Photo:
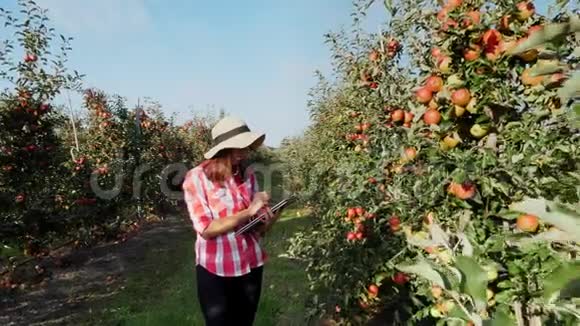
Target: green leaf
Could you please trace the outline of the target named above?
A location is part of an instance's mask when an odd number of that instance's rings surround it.
[[[534,237],[527,237],[520,240],[516,241],[516,244],[526,245],[535,243],[540,242],[565,242],[574,241],[574,236],[566,232],[559,230],[548,230],[550,231],[543,232],[533,236]]]
[[[496,293],[494,298],[496,301],[497,302],[508,302],[513,295],[512,291],[505,291],[497,293]]]
[[[580,103],[576,103],[572,105],[572,106],[569,113],[572,126],[575,128],[580,128]]]
[[[384,3],[385,7],[391,14],[393,17],[395,14],[395,8],[393,6],[393,1],[391,0],[384,0]]]
[[[470,317],[456,304],[455,304],[452,309],[448,312],[448,316],[452,318],[459,318],[463,320],[470,320]]]
[[[452,315],[452,312],[457,309],[455,306],[449,314],[449,318],[447,318],[446,322],[446,326],[464,326],[465,324],[465,318],[463,318],[455,316]]]
[[[501,289],[506,288],[511,288],[513,287],[513,283],[511,281],[507,280],[503,281],[502,281],[497,284],[497,287]]]
[[[549,50],[544,48],[542,49],[538,49],[540,50],[538,54],[538,59],[543,60],[549,60],[556,59],[560,59],[560,58],[557,52],[552,50]]]
[[[477,310],[480,311],[486,308],[487,299],[486,295],[487,283],[487,274],[485,270],[481,268],[479,263],[470,257],[462,256],[458,256],[456,259],[456,267],[461,271],[463,275],[461,287],[462,287],[463,291],[472,297],[475,303]]]
[[[574,33],[580,31],[580,27],[579,18],[572,16],[569,22],[563,23],[558,23],[546,25],[543,29],[534,33],[530,36],[523,42],[510,51],[511,54],[519,54],[551,41],[563,35],[570,33]]]
[[[556,178],[552,177],[544,177],[540,179],[540,182],[543,184],[556,183],[559,181]]]
[[[434,243],[447,247],[449,247],[449,237],[438,224],[434,223],[433,222],[430,226],[430,231],[431,239],[432,237]]]
[[[0,245],[0,257],[2,257],[6,258],[20,255],[21,253],[19,249],[15,248],[5,245]]]
[[[514,203],[510,206],[510,210],[535,215],[545,222],[551,224],[573,236],[576,241],[580,241],[580,213],[573,211],[565,206],[556,202],[548,201],[542,198],[537,199],[527,198],[520,202]]]
[[[406,241],[410,244],[419,248],[424,248],[437,245],[435,242],[429,239],[422,238],[413,234],[408,236],[407,235]]]
[[[566,104],[571,97],[577,96],[580,92],[580,72],[576,70],[568,80],[566,80],[558,91],[558,95],[562,103]]]
[[[509,313],[507,308],[501,308],[496,311],[493,316],[493,319],[484,321],[483,324],[485,326],[511,326],[516,325],[516,323]]]
[[[544,282],[544,297],[549,300],[555,298],[555,295],[570,297],[580,297],[580,290],[579,286],[580,278],[580,263],[568,263],[570,264],[565,264],[559,267],[547,276]]]
[[[459,222],[458,229],[459,232],[463,232],[469,223],[473,214],[474,213],[470,210],[462,210],[455,214],[455,219],[456,217]]]
[[[522,160],[523,158],[524,160],[524,155],[521,153],[517,154],[516,154],[512,156],[511,161],[514,164]]]
[[[467,256],[469,257],[473,255],[473,247],[470,242],[466,235],[463,233],[458,233],[457,236],[460,240],[463,247],[462,250],[462,255]]]
[[[580,56],[580,46],[578,47],[576,47],[571,55],[572,57],[579,58]]]
[[[409,274],[413,274],[424,278],[430,281],[435,285],[437,285],[444,289],[447,289],[449,282],[446,282],[443,275],[434,269],[429,263],[422,259],[412,265],[407,265],[405,264],[397,265],[396,268],[401,271]]]
[[[381,273],[375,276],[375,283],[377,284],[381,284],[384,279],[388,278],[389,275],[386,273]]]
[[[506,209],[503,209],[495,215],[493,216],[496,216],[506,220],[512,221],[518,218],[521,214],[518,212],[511,211]]]
[[[546,75],[555,73],[564,70],[565,66],[560,64],[559,61],[553,60],[549,60],[551,61],[543,61],[535,65],[530,69],[529,74],[533,77]]]

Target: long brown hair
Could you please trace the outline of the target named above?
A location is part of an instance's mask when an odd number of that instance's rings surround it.
[[[209,180],[213,182],[222,183],[231,177],[233,173],[232,160],[232,151],[228,149],[222,151],[215,157],[207,161],[204,167],[204,171]]]

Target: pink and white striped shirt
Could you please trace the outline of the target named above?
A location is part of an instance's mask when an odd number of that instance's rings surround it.
[[[247,169],[245,180],[232,177],[222,185],[210,181],[204,173],[204,167],[208,163],[204,162],[187,173],[183,185],[184,195],[188,210],[194,229],[197,233],[197,238],[195,243],[196,263],[216,275],[227,277],[239,276],[249,273],[252,269],[263,265],[267,258],[266,252],[261,248],[259,235],[255,232],[249,232],[236,236],[234,231],[207,240],[200,236],[213,220],[230,216],[248,207],[259,187],[253,170]]]

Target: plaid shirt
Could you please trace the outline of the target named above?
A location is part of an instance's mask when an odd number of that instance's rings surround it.
[[[254,173],[251,169],[247,170],[246,180],[231,177],[223,186],[212,182],[206,176],[203,169],[206,163],[202,164],[189,171],[185,178],[183,185],[185,199],[194,230],[198,233],[195,244],[196,264],[217,275],[226,277],[239,276],[249,273],[252,268],[262,266],[267,258],[266,252],[260,247],[260,237],[254,232],[247,232],[239,236],[235,236],[235,230],[229,232],[207,240],[200,236],[213,220],[230,216],[248,207],[252,200],[255,193],[259,191],[257,181]]]

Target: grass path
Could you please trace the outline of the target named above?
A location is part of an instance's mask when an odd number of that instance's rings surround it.
[[[86,316],[80,324],[93,325],[203,325],[203,320],[198,304],[195,284],[193,243],[194,237],[188,224],[179,232],[174,232],[167,241],[158,243],[150,248],[144,258],[135,264],[125,277],[124,288]],[[255,325],[301,325],[307,325],[303,318],[305,297],[307,291],[305,270],[296,262],[277,256],[284,252],[288,238],[299,229],[307,227],[310,219],[298,216],[298,210],[287,210],[283,214],[263,243],[271,259],[265,269],[263,291]]]

